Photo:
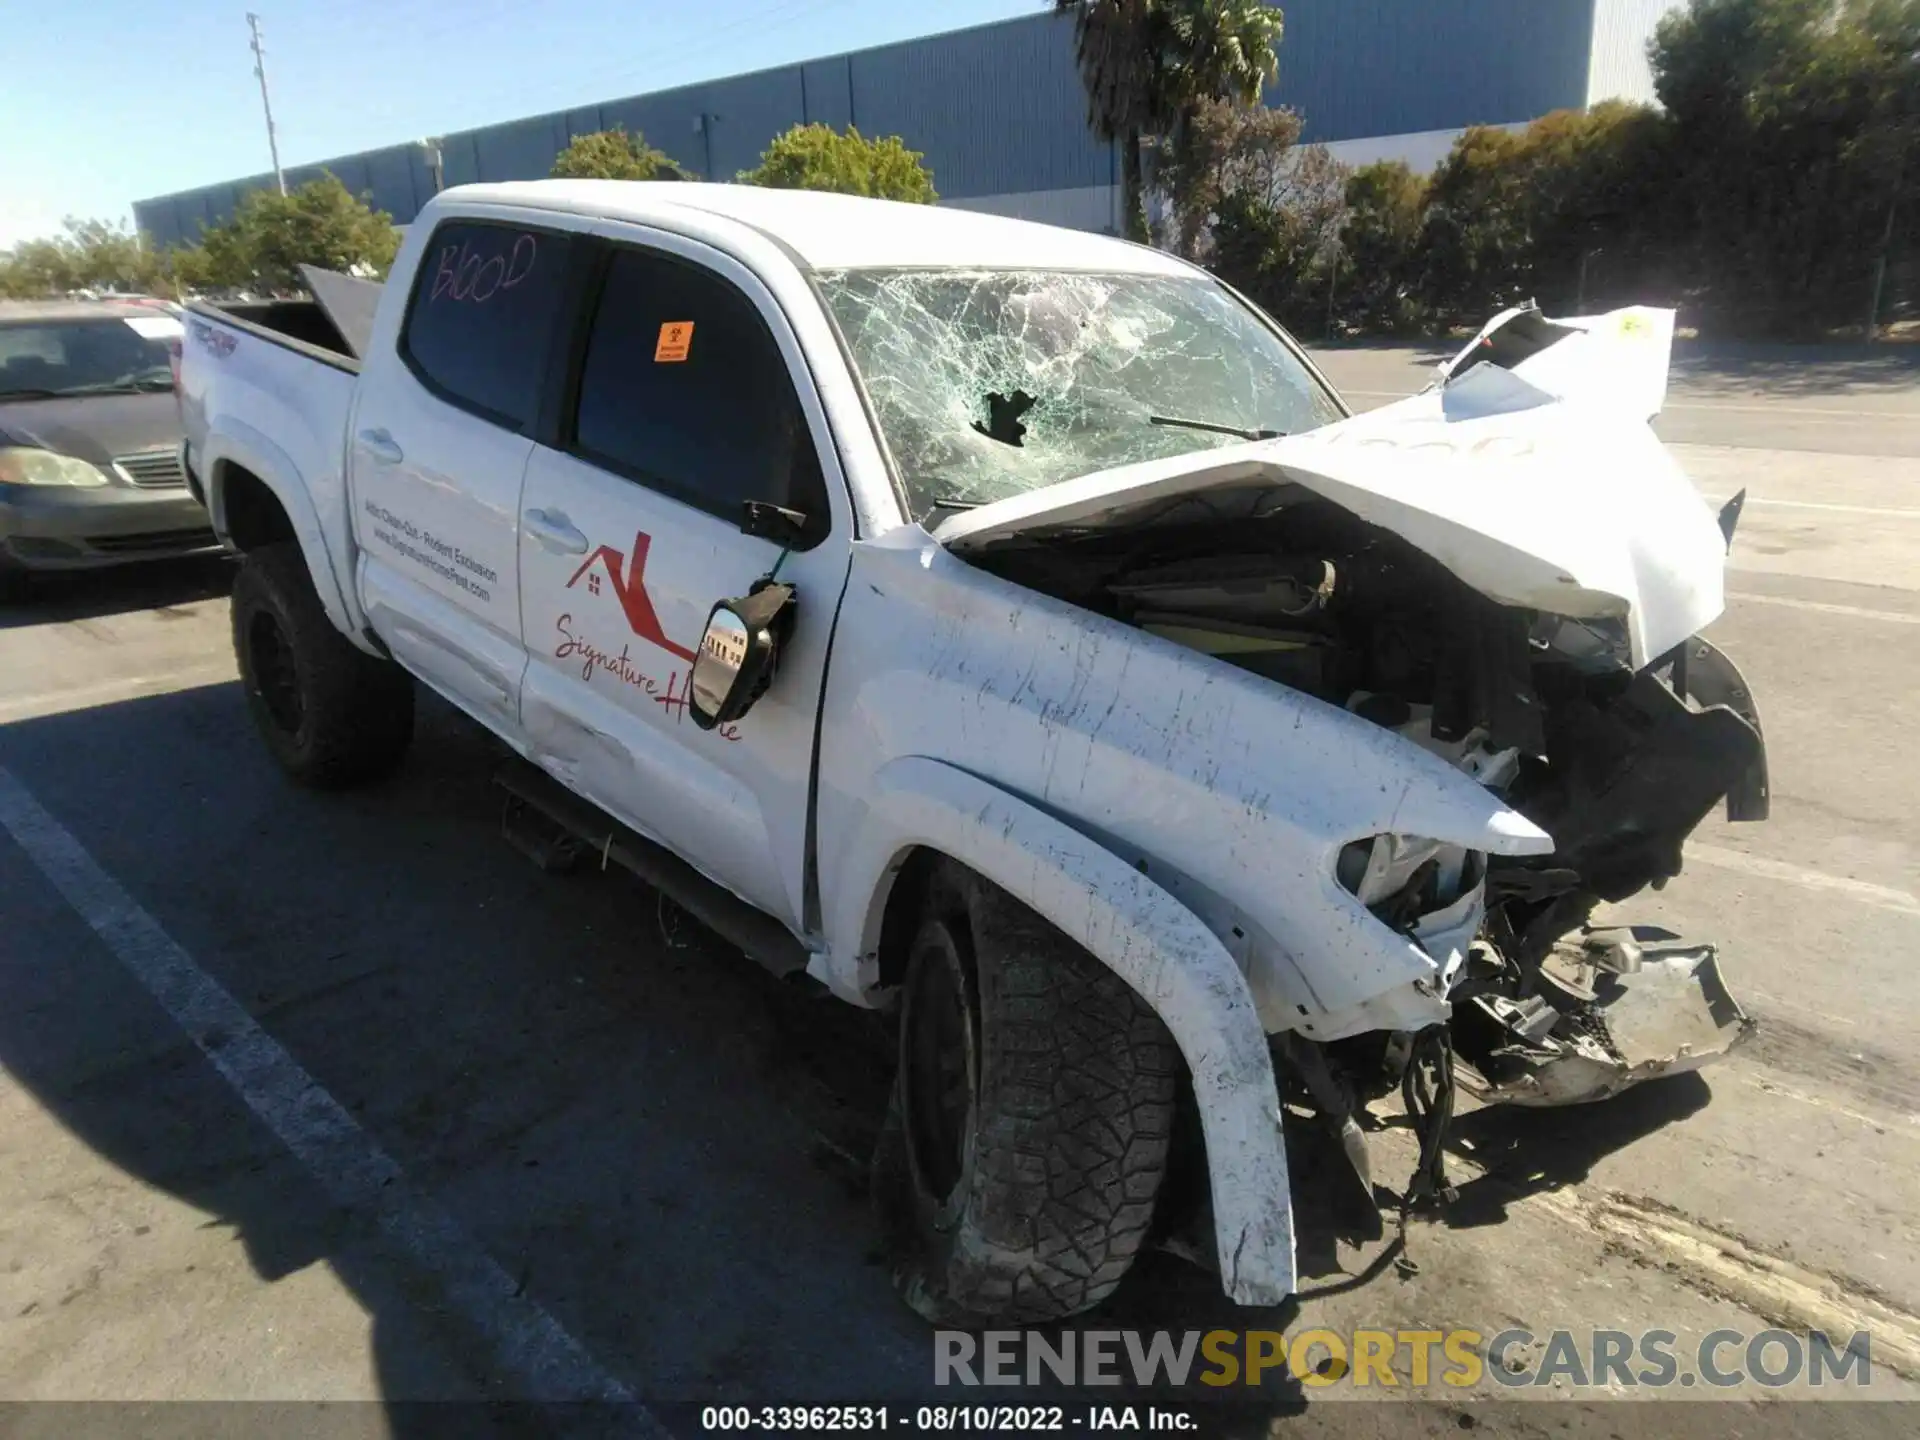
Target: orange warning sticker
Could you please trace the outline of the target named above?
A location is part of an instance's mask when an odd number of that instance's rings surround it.
[[[660,326],[654,358],[656,363],[681,362],[687,361],[695,322],[682,322],[666,322]]]

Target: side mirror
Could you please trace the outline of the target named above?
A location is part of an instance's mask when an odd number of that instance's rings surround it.
[[[772,682],[780,649],[793,616],[794,589],[789,585],[764,582],[747,597],[715,603],[693,663],[689,685],[689,710],[696,724],[707,730],[742,718]]]

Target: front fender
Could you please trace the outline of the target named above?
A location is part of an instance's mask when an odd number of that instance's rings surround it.
[[[1245,978],[1217,937],[1166,890],[1087,837],[997,786],[937,760],[912,755],[891,761],[876,774],[866,821],[845,852],[830,929],[861,942],[829,953],[851,954],[853,974],[818,974],[838,991],[864,993],[876,980],[880,920],[893,879],[915,849],[929,848],[965,864],[1045,918],[1123,978],[1163,1019],[1188,1065],[1204,1133],[1222,1283],[1239,1304],[1278,1304],[1294,1287],[1294,1249],[1289,1184],[1276,1082],[1267,1041]]]
[[[363,638],[364,620],[354,597],[349,574],[341,568],[350,564],[344,535],[337,546],[330,543],[311,493],[295,463],[279,446],[258,430],[228,416],[211,426],[196,461],[206,484],[205,502],[217,534],[228,542],[225,489],[228,465],[236,465],[252,473],[272,492],[289,518],[325,612],[335,627],[360,648],[372,650]]]

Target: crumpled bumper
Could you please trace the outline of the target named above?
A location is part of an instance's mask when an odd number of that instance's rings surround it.
[[[1755,1025],[1726,988],[1713,945],[1689,942],[1655,926],[1594,927],[1561,943],[1541,966],[1536,993],[1521,999],[1487,993],[1457,1000],[1452,1027],[1456,1052],[1476,1074],[1461,1076],[1461,1083],[1484,1100],[1545,1107],[1603,1100],[1645,1081],[1695,1070],[1725,1055],[1748,1038]]]

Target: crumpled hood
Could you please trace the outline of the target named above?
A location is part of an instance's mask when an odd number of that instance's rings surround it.
[[[957,514],[932,533],[960,553],[1024,531],[1117,524],[1177,496],[1291,483],[1313,492],[1416,545],[1470,586],[1497,601],[1570,617],[1623,617],[1637,668],[1709,624],[1722,610],[1726,542],[1713,513],[1647,424],[1664,399],[1673,312],[1633,309],[1591,318],[1544,323],[1533,310],[1507,312],[1496,319],[1418,395],[1303,435],[1214,449],[1100,472]],[[1524,331],[1527,344],[1503,343]]]

